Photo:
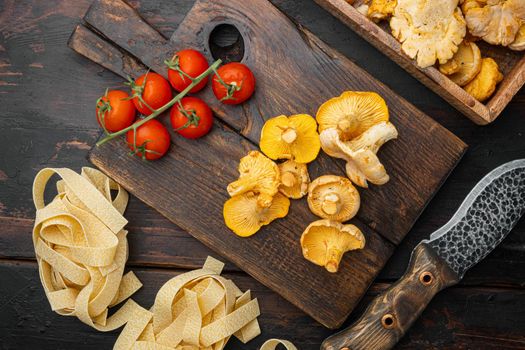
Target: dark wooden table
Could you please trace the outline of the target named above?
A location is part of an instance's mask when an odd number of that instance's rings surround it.
[[[70,50],[66,45],[68,37],[89,5],[90,0],[72,1],[0,0],[0,316],[0,349],[73,349],[111,348],[118,332],[102,333],[93,330],[76,319],[59,316],[51,311],[40,284],[31,239],[34,210],[31,198],[31,185],[36,172],[44,167],[69,167],[76,170],[88,164],[85,156],[99,134],[94,112],[94,102],[106,87],[120,87],[121,79]],[[472,187],[486,172],[507,161],[525,157],[525,93],[519,93],[495,123],[484,128],[475,125],[311,1],[273,0],[274,4],[299,23],[305,26],[448,128],[470,145],[469,151],[421,217],[349,320],[354,319],[372,297],[388,286],[402,274],[413,246],[446,222]],[[522,220],[508,238],[484,261],[469,272],[462,283],[438,295],[397,348],[402,349],[525,349],[525,220]],[[146,285],[133,298],[143,305],[150,306],[158,289],[166,280],[186,270],[200,267],[206,256],[212,253],[200,243],[133,197],[125,215],[129,220],[130,255],[128,264]],[[290,338],[301,349],[317,349],[322,339],[331,333],[277,295],[246,275],[233,265],[227,265],[228,274],[243,289],[250,288],[260,301],[262,312],[260,319],[263,333],[246,347],[232,339],[229,349],[256,349],[268,337]],[[170,36],[192,4],[193,0],[132,0],[132,5],[165,36]]]

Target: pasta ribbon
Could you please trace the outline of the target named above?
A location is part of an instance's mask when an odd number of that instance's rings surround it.
[[[123,229],[128,221],[122,216],[128,201],[128,193],[116,183],[98,170],[85,167],[80,174],[65,168],[45,168],[38,173],[33,184],[33,199],[36,209],[36,217],[33,232],[33,240],[41,281],[52,310],[62,315],[75,316],[88,325],[101,331],[109,331],[124,325],[128,319],[124,315],[130,315],[125,310],[138,310],[137,305],[131,301],[113,316],[108,318],[108,308],[118,304],[129,297],[143,285],[131,271],[124,275],[124,269],[128,256],[127,231]],[[49,204],[45,205],[44,194],[47,184],[54,174],[62,177],[56,184],[57,194]],[[112,199],[111,190],[117,190],[116,198]]]
[[[195,349],[222,350],[232,335],[238,338],[241,342],[246,343],[261,333],[257,319],[260,313],[257,299],[251,299],[250,291],[242,292],[232,281],[220,276],[224,264],[212,257],[208,257],[203,267],[180,275],[169,280],[160,288],[150,314],[146,310],[138,317],[133,317],[117,340],[115,347],[121,349],[120,344],[129,344],[132,337],[132,349],[167,349],[186,350]]]

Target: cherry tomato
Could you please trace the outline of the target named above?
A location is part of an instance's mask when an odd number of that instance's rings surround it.
[[[165,155],[170,145],[170,135],[166,127],[160,122],[157,120],[153,119],[136,128],[136,134],[133,129],[128,131],[126,135],[126,140],[129,147],[135,155],[144,159],[153,160],[160,158]],[[134,141],[134,134],[135,136],[135,144]]]
[[[119,90],[110,90],[97,101],[96,110],[97,120],[100,126],[105,128],[108,132],[117,132],[131,125],[135,119],[136,115],[136,108],[126,92]]]
[[[153,109],[157,109],[169,102],[172,98],[172,91],[170,85],[167,80],[157,73],[149,72],[136,79],[132,86],[132,91],[139,93],[144,101],[148,105]],[[134,97],[133,101],[138,111],[144,115],[150,115],[153,111],[148,108],[145,104],[140,101],[138,97]]]
[[[193,78],[195,78],[201,74],[209,68],[209,64],[204,55],[198,51],[191,49],[188,49],[177,52],[172,60],[165,63],[168,65],[168,76],[171,84],[175,90],[181,92],[191,84],[191,79],[179,72],[174,68],[178,67],[183,72]],[[208,77],[206,77],[189,91],[192,93],[199,91],[205,87],[208,81]]]
[[[180,104],[175,104],[170,111],[170,118],[173,129],[185,138],[192,139],[200,138],[208,133],[212,127],[213,123],[213,113],[207,104],[202,100],[196,97],[184,97],[180,102]]]
[[[220,78],[215,75],[212,82],[213,91],[217,99],[226,104],[239,104],[247,100],[253,94],[255,87],[255,78],[252,72],[246,65],[235,62],[222,65],[217,71]]]

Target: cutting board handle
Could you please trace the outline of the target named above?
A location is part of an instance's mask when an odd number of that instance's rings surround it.
[[[280,32],[272,24],[278,25],[282,20],[282,16],[275,7],[268,4],[266,0],[253,0],[249,1],[237,0],[222,1],[218,0],[197,0],[194,5],[178,28],[171,37],[171,42],[178,47],[193,47],[202,51],[211,58],[210,37],[214,29],[221,25],[231,25],[238,30],[242,38],[244,46],[244,55],[240,61],[249,65],[253,64],[254,54],[266,54],[268,50],[257,51],[257,47],[266,49],[271,42],[266,39]],[[269,22],[261,23],[261,13],[264,13],[264,18]],[[273,18],[277,20],[267,20]],[[189,39],[186,43],[184,39]]]
[[[321,346],[321,350],[387,350],[393,348],[399,340],[421,314],[433,297],[441,290],[458,282],[458,277],[425,243],[420,243],[413,251],[408,269],[400,280],[387,290],[375,298],[361,317],[350,327],[326,339]]]

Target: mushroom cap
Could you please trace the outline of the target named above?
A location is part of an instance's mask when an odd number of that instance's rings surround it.
[[[349,179],[344,177],[333,175],[323,175],[314,180],[309,186],[307,200],[310,209],[314,214],[323,218],[343,222],[349,220],[357,214],[360,206],[360,197],[358,192]]]
[[[347,91],[342,93],[339,97],[332,98],[321,105],[317,113],[316,118],[319,125],[319,132],[332,128],[337,129],[341,136],[342,140],[348,140],[358,136],[374,125],[381,122],[389,120],[389,115],[388,108],[385,101],[381,96],[374,92]]]
[[[516,35],[515,39],[509,46],[510,49],[517,51],[521,51],[525,50],[525,24],[522,24]]]
[[[283,115],[272,118],[266,121],[261,131],[260,146],[261,150],[271,159],[293,159],[299,163],[308,163],[314,160],[318,155],[320,148],[319,136],[317,132],[317,124],[314,118],[306,114],[299,114],[288,117]]]
[[[461,11],[457,6],[458,0],[429,1],[425,0],[398,0],[390,24],[393,36],[402,43],[402,49],[410,58],[416,58],[419,67],[424,68],[432,65],[438,60],[443,63],[450,59],[457,50],[457,46],[461,43],[466,33],[466,24]]]
[[[349,251],[364,248],[366,240],[362,232],[355,226],[351,224],[344,225],[339,222],[324,219],[313,222],[306,228],[301,237],[300,243],[302,248],[303,256],[308,260],[319,266],[323,266],[330,272],[337,272],[343,254]]]
[[[476,77],[469,83],[464,87],[465,91],[471,95],[478,100],[482,102],[489,98],[494,92],[498,83],[503,79],[503,75],[498,68],[498,64],[491,58],[482,58],[482,66],[480,71]]]
[[[308,185],[310,182],[307,165],[303,163],[298,163],[293,160],[288,160],[280,164],[278,164],[281,175],[281,183],[279,187],[279,191],[289,198],[298,199],[303,197],[308,191]]]
[[[255,192],[258,196],[258,204],[263,207],[269,206],[273,196],[277,193],[280,181],[280,175],[278,165],[258,151],[250,151],[245,157],[241,158],[238,169],[240,174],[239,179],[231,183],[227,186],[227,190],[230,196],[236,196],[250,191]]]
[[[464,3],[462,7],[464,11],[466,22],[469,30],[472,35],[480,37],[487,42],[494,45],[508,46],[514,41],[522,23],[525,19],[525,0],[497,0],[475,1],[471,0]]]
[[[451,60],[448,61],[439,67],[440,71],[444,72],[449,65],[456,65],[457,69],[456,71],[449,74],[449,78],[455,83],[460,86],[463,86],[469,83],[479,72],[481,68],[481,54],[477,45],[473,42],[463,41],[459,46],[457,51]],[[441,68],[445,66],[445,70]]]
[[[397,4],[397,0],[371,0],[369,6],[367,13],[367,17],[368,17],[374,21],[377,22],[381,20],[389,18],[392,15]]]
[[[320,133],[321,144],[324,151],[330,156],[346,160],[346,171],[347,175],[354,184],[364,188],[368,187],[368,181],[379,186],[389,181],[389,177],[385,169],[376,154],[380,147],[386,142],[392,139],[397,138],[398,134],[396,128],[389,122],[382,122],[372,127],[357,138],[345,142],[341,140],[339,134],[336,129],[328,129]]]
[[[257,195],[252,192],[247,192],[233,197],[229,199],[224,203],[223,212],[224,219],[227,227],[231,229],[237,235],[243,237],[247,237],[256,233],[262,226],[267,225],[277,218],[282,218],[287,215],[290,204],[289,198],[279,193],[274,196],[270,206],[266,207],[261,207],[257,202]]]
[[[461,67],[460,66],[458,62],[454,58],[452,58],[443,64],[439,64],[439,71],[443,74],[447,75],[451,75],[459,71]]]

